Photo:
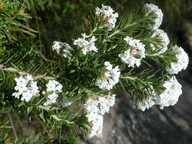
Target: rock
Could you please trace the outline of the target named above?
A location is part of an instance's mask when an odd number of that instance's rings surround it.
[[[105,115],[104,121],[103,134],[97,137],[90,139],[85,143],[90,144],[163,144],[161,143],[170,144],[188,144],[192,143],[192,110],[191,112],[192,106],[192,97],[191,99],[192,88],[191,84],[180,80],[180,81],[183,86],[183,94],[180,98],[178,102],[175,106],[166,108],[162,110],[155,106],[150,109],[143,112],[135,108],[133,105],[129,103],[129,98],[125,95],[119,95],[115,106],[111,110],[109,114]]]

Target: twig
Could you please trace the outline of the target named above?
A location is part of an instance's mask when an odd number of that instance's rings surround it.
[[[18,138],[15,127],[14,126],[12,118],[9,112],[7,112],[10,122],[12,126],[13,132],[15,136],[15,139],[17,142]]]
[[[39,54],[45,61],[53,63],[58,63],[56,61],[50,60],[45,57],[41,52],[38,52]]]
[[[15,72],[21,75],[21,76],[25,75],[29,74],[28,73],[20,71],[14,68],[10,67],[6,68],[5,65],[0,64],[0,70],[6,71],[9,72]],[[36,79],[37,80],[38,79],[42,79],[53,80],[56,78],[54,77],[42,75],[40,75],[33,78]]]

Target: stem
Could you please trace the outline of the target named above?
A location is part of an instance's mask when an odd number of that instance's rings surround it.
[[[95,69],[87,67],[83,67],[82,69],[92,71],[94,72],[98,69]]]
[[[19,124],[22,129],[23,131],[24,129],[24,128],[21,121],[19,117],[13,109],[13,111],[17,119]]]
[[[36,50],[33,50],[40,55],[42,59],[43,58],[45,61],[53,63],[58,63],[56,61],[47,59],[40,51]]]
[[[13,123],[13,121],[11,116],[9,112],[7,112],[10,122],[12,126],[13,132],[15,136],[15,139],[17,142],[18,138],[15,127]]]
[[[128,76],[124,77],[119,77],[123,79],[128,79],[136,81],[137,80],[142,82],[143,83],[148,84],[146,83],[150,84],[154,84],[151,82],[145,81],[137,77],[133,77]]]
[[[36,115],[35,116],[38,120],[40,124],[47,134],[49,135],[49,132],[48,131],[41,120],[37,114],[38,113],[32,112]]]
[[[38,106],[38,104],[42,102],[45,98],[45,97],[42,98],[34,105]]]
[[[106,38],[110,38],[121,31],[122,30],[118,30],[116,31],[115,31]]]
[[[89,36],[91,37],[95,31],[96,31],[98,27],[97,26],[91,31]]]
[[[154,57],[159,57],[163,58],[165,56],[158,54],[146,54],[148,53],[144,54],[147,56],[152,56],[150,57],[156,56]]]
[[[55,119],[57,121],[63,121],[67,123],[68,124],[73,124],[75,123],[68,120],[64,120],[59,118],[55,115],[51,115],[51,118],[52,116],[54,120]]]
[[[127,24],[124,28],[117,30],[112,33],[106,38],[104,39],[102,43],[106,42],[107,40],[108,39],[112,37],[120,32],[124,30],[130,26],[132,26],[137,23],[135,22],[131,24]]]
[[[120,78],[133,80],[140,79],[137,77],[133,77],[127,76],[125,77],[120,77]]]

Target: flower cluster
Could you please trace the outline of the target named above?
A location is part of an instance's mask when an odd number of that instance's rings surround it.
[[[146,111],[144,110],[148,109],[154,105],[155,105],[154,100],[150,95],[149,97],[145,98],[141,101],[138,100],[136,103],[137,108],[143,111]]]
[[[103,124],[103,116],[104,114],[109,112],[109,108],[113,106],[115,103],[115,97],[116,95],[114,94],[110,95],[110,94],[103,97],[97,97],[94,99],[89,98],[87,102],[84,104],[84,108],[85,108],[87,112],[86,116],[88,120],[92,125],[91,130],[89,136],[90,138],[94,136],[95,135],[100,134],[102,132]]]
[[[76,45],[82,49],[82,53],[85,55],[88,53],[86,52],[92,51],[97,52],[98,50],[95,45],[95,41],[97,40],[94,35],[93,37],[92,35],[91,39],[89,35],[88,37],[85,33],[82,34],[82,38],[79,38],[73,41],[75,42],[72,44]],[[89,38],[90,38],[89,40],[85,40]]]
[[[174,46],[171,48],[174,53],[176,53],[176,60],[175,62],[171,62],[169,67],[168,65],[166,68],[166,69],[169,74],[176,74],[182,70],[185,70],[187,67],[189,62],[189,58],[187,54],[183,49],[183,48],[176,46]]]
[[[172,77],[168,80],[164,82],[163,86],[165,89],[156,99],[155,103],[161,106],[160,107],[162,110],[165,107],[172,106],[176,104],[179,98],[179,97],[182,93],[182,87],[179,83],[175,77],[174,75],[173,77]]]
[[[102,72],[102,76],[98,79],[96,81],[96,85],[100,87],[101,89],[105,89],[109,90],[113,88],[113,86],[119,82],[120,72],[119,68],[117,65],[114,69],[113,66],[109,63],[111,62],[106,61],[104,64],[105,66],[104,70]]]
[[[58,96],[58,94],[56,93],[62,92],[62,85],[58,82],[54,80],[48,80],[50,81],[46,84],[47,90],[46,91],[48,94],[48,98],[46,102],[45,101],[44,105],[48,105],[56,102],[56,100]]]
[[[170,41],[167,35],[163,30],[159,29],[160,24],[161,25],[163,17],[163,14],[161,10],[156,6],[152,4],[146,4],[144,7],[146,11],[146,15],[151,15],[156,17],[152,17],[152,21],[155,23],[152,25],[150,25],[151,29],[154,30],[152,37],[157,39],[160,40],[160,43],[152,44],[151,43],[152,49],[156,51],[156,55],[155,53],[154,56],[157,55],[161,54],[167,51],[168,49],[167,47]],[[176,46],[172,46],[170,50],[174,53],[175,53],[176,59],[175,61],[170,62],[170,65],[166,66],[166,71],[170,74],[176,74],[182,70],[187,68],[189,61],[188,55],[187,54],[183,49],[183,48]]]
[[[164,89],[159,95],[153,90],[151,96],[145,98],[141,101],[138,100],[136,104],[139,110],[140,108],[143,111],[145,111],[145,109],[148,109],[154,105],[159,105],[162,110],[165,107],[172,106],[176,104],[179,98],[179,97],[182,93],[182,87],[179,83],[175,77],[174,75],[173,77],[171,77],[166,81],[162,85]]]
[[[64,48],[63,51],[63,55],[66,59],[67,58],[72,56],[71,52],[73,49],[69,44],[61,42],[55,41],[53,43],[52,49],[57,51],[58,54],[60,54],[61,48],[65,47]]]
[[[32,76],[30,75],[26,75],[28,76],[23,77],[25,76],[20,76],[19,78],[15,78],[16,83],[15,90],[18,92],[14,92],[12,95],[19,99],[20,94],[21,96],[21,100],[24,101],[29,102],[30,100],[33,96],[37,96],[39,95],[39,91],[37,86],[37,82],[35,81],[34,80]]]
[[[152,37],[156,38],[161,41],[159,43],[158,42],[156,46],[152,45],[153,50],[155,50],[158,52],[155,54],[161,54],[165,52],[165,50],[166,52],[168,48],[167,47],[170,41],[168,37],[167,32],[166,34],[163,30],[159,29],[156,29],[153,34]]]
[[[96,15],[102,22],[103,20],[103,26],[109,28],[107,29],[112,30],[115,26],[116,21],[118,17],[118,13],[114,13],[114,11],[110,6],[106,6],[102,5],[102,8],[98,8],[97,6],[96,11]]]
[[[151,20],[151,21],[154,23],[149,26],[150,28],[150,29],[154,30],[158,29],[162,22],[163,18],[163,14],[161,10],[162,9],[157,8],[159,7],[153,4],[145,4],[144,8],[146,11],[146,15],[149,16],[150,14]]]
[[[119,54],[119,56],[122,62],[126,62],[124,63],[128,64],[129,67],[134,67],[135,64],[138,68],[141,64],[142,57],[143,59],[145,56],[145,45],[140,42],[140,40],[133,39],[132,37],[126,36],[124,39],[126,42],[128,46],[128,48],[125,52],[124,50],[124,53]]]

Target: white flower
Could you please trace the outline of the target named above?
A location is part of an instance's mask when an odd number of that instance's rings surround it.
[[[135,64],[138,68],[141,64],[142,57],[143,59],[145,56],[145,45],[140,42],[140,40],[137,40],[132,38],[128,36],[127,35],[124,39],[126,42],[128,46],[128,49],[122,53],[118,55],[120,57],[121,61],[127,63],[129,67],[134,67]]]
[[[90,138],[94,136],[102,133],[103,125],[103,116],[101,115],[97,115],[97,116],[94,120],[93,122],[92,120],[92,125],[90,133],[88,136]]]
[[[185,70],[187,67],[189,62],[189,58],[187,54],[183,49],[183,48],[176,46],[174,46],[171,48],[174,53],[176,53],[176,62],[171,62],[169,67],[168,65],[166,68],[166,69],[169,74],[176,74],[182,70]]]
[[[152,20],[154,24],[152,25],[150,25],[150,29],[154,30],[158,29],[162,22],[163,18],[163,14],[161,10],[162,9],[157,8],[159,7],[153,4],[145,4],[144,9],[146,10],[146,14],[147,16],[151,15],[151,20]]]
[[[165,52],[166,50],[167,52],[167,47],[170,41],[168,37],[167,32],[166,34],[163,30],[159,29],[156,29],[158,30],[155,30],[152,36],[153,37],[158,39],[159,41],[160,39],[160,43],[157,43],[157,49],[154,45],[153,48],[153,50],[157,50],[159,51],[155,54],[161,54]]]
[[[26,86],[28,82],[29,81],[25,78],[21,76],[22,77],[16,78],[15,77],[16,85],[14,88],[16,90],[21,94],[18,95],[22,94],[23,91],[27,91],[27,87]]]
[[[48,95],[48,100],[43,104],[45,105],[49,105],[56,102],[56,100],[58,96],[58,93],[57,95],[54,91],[52,94]]]
[[[103,25],[109,29],[110,30],[112,30],[115,26],[116,20],[117,22],[118,13],[114,13],[114,11],[110,6],[106,6],[102,5],[102,8],[98,8],[97,6],[96,11],[96,13],[97,17],[103,21]]]
[[[32,76],[30,75],[25,76],[27,77],[20,76],[19,78],[15,78],[16,84],[15,88],[16,92],[11,95],[14,96],[18,99],[21,94],[21,98],[22,102],[24,100],[27,102],[31,101],[30,100],[33,96],[37,96],[39,95],[39,91],[37,86],[37,82],[35,81],[34,80]]]
[[[63,55],[66,59],[67,58],[72,56],[71,52],[73,49],[69,44],[65,43],[64,42],[64,46],[65,48],[63,50]]]
[[[151,107],[155,104],[152,97],[150,96],[146,98],[141,101],[137,101],[136,106],[137,104],[137,108],[143,111],[145,111],[145,109],[149,109]]]
[[[54,41],[52,47],[52,49],[57,51],[58,55],[60,52],[60,50],[63,46],[63,42]]]
[[[62,47],[63,49],[63,55],[66,59],[67,58],[72,56],[71,52],[73,49],[69,44],[61,42],[55,41],[53,43],[52,49],[57,51],[57,52],[59,55]]]
[[[81,49],[82,47],[82,51],[85,56],[87,53],[87,52],[92,51],[97,52],[98,50],[95,45],[95,41],[98,40],[94,37],[96,36],[92,36],[89,40],[85,40],[89,38],[89,36],[88,36],[84,33],[83,35],[82,33],[82,38],[77,38],[79,39],[74,40],[74,45],[76,45],[80,47]]]
[[[110,94],[104,97],[99,97],[95,99],[91,99],[90,97],[84,105],[84,109],[85,108],[87,113],[86,116],[88,120],[92,125],[91,124],[90,132],[89,136],[90,138],[96,135],[101,133],[102,132],[103,124],[103,115],[107,112],[109,112],[109,108],[115,104],[115,94],[111,95]]]
[[[106,97],[100,97],[98,98],[99,102],[100,106],[99,104],[100,112],[98,112],[102,115],[104,115],[104,114],[109,112],[110,107],[112,107],[115,103],[115,96],[116,96],[114,93],[113,95],[109,95]]]
[[[56,100],[58,96],[58,94],[56,93],[62,92],[62,87],[63,87],[60,83],[55,80],[48,80],[50,81],[46,84],[47,90],[45,91],[48,91],[43,94],[49,93],[48,94],[47,100],[44,104],[44,105],[48,105],[56,102]]]
[[[180,85],[174,75],[173,77],[172,77],[163,84],[163,86],[165,89],[156,99],[155,103],[158,105],[160,105],[160,108],[163,109],[165,107],[172,106],[176,104],[179,98],[179,97],[182,93],[182,86]]]
[[[56,92],[56,91],[61,92],[62,90],[62,85],[58,82],[54,80],[48,80],[50,81],[46,84],[47,88],[47,92],[53,92],[51,91]]]
[[[110,64],[111,63],[107,61],[104,64],[105,66],[104,70],[102,72],[102,76],[98,79],[96,81],[96,85],[100,87],[101,89],[105,89],[109,90],[113,88],[113,86],[119,82],[120,72],[119,68],[117,65],[115,68],[111,68],[114,67]]]
[[[26,100],[24,101],[29,102],[33,95],[30,91],[24,91],[22,94],[21,101],[22,101]]]
[[[98,110],[99,101],[91,99],[87,99],[89,100],[84,104],[85,109],[86,107],[87,113],[98,113],[99,109]]]
[[[133,100],[135,103],[138,109],[143,110],[141,111],[146,111],[144,110],[148,109],[154,105],[155,105],[155,102],[154,101],[156,100],[157,94],[155,91],[155,90],[152,85],[149,85],[148,88],[146,88],[140,87],[144,93],[142,96],[142,99],[141,100],[135,97],[135,99]]]

